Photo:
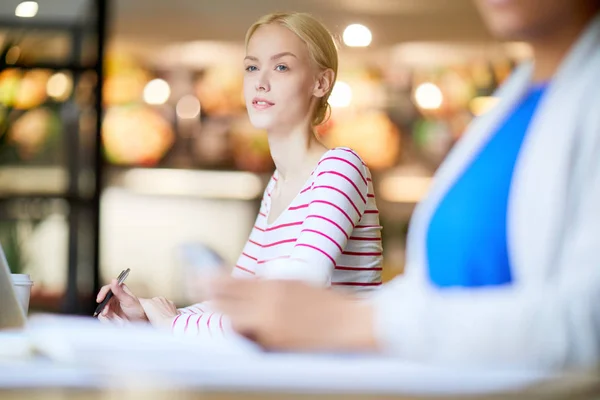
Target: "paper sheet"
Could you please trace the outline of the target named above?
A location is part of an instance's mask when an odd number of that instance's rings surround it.
[[[33,354],[33,347],[28,337],[26,337],[24,333],[19,331],[0,331],[0,360],[5,359],[21,359],[29,357]]]
[[[45,355],[57,361],[67,363],[88,363],[99,366],[103,365],[112,366],[118,359],[120,367],[129,365],[144,367],[147,361],[151,363],[157,361],[167,363],[174,361],[184,363],[195,363],[199,357],[249,356],[258,354],[262,351],[253,343],[237,335],[192,337],[185,336],[175,337],[169,332],[158,330],[147,324],[134,324],[126,326],[118,326],[102,323],[95,318],[84,317],[42,315],[31,318],[26,329],[26,333],[35,348]]]

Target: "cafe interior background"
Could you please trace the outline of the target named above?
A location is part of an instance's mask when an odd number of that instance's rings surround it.
[[[405,236],[412,210],[427,190],[432,174],[474,116],[484,113],[496,103],[492,93],[518,62],[530,56],[530,49],[522,43],[493,43],[470,0],[170,0],[49,0],[34,2],[3,0],[0,4],[0,240],[13,271],[31,274],[34,281],[30,309],[71,313],[90,313],[97,288],[126,268],[131,268],[128,284],[138,296],[166,296],[181,305],[203,299],[200,281],[205,272],[227,270],[234,265],[254,222],[262,192],[273,168],[265,133],[250,126],[242,99],[243,41],[247,27],[261,15],[278,10],[308,11],[322,20],[337,38],[340,52],[340,72],[330,102],[333,111],[330,120],[317,131],[327,146],[350,146],[360,153],[372,171],[383,230],[384,281],[403,272]]]

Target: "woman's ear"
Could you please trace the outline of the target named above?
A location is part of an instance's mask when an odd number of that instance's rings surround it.
[[[335,75],[334,71],[331,69],[326,69],[320,73],[314,87],[313,94],[315,97],[320,98],[326,95],[331,89],[334,81]]]

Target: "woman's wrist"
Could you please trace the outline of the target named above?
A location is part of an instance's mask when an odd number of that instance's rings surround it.
[[[146,313],[146,311],[143,304],[144,304],[145,301],[148,301],[148,299],[142,298],[138,298],[139,303],[141,307],[141,311],[140,320],[142,321],[151,323]]]
[[[339,309],[333,312],[331,316],[332,325],[330,329],[331,335],[325,335],[331,343],[324,343],[325,346],[339,349],[341,351],[373,352],[378,350],[378,346],[374,329],[374,311],[372,305],[363,301],[352,299],[343,299],[339,305]]]

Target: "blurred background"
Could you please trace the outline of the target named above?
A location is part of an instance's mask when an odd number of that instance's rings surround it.
[[[474,116],[484,113],[496,103],[491,94],[520,60],[530,57],[530,49],[522,43],[494,43],[485,29],[471,0],[112,0],[51,0],[28,1],[2,0],[0,7],[0,240],[14,273],[29,273],[34,281],[31,309],[69,313],[92,313],[96,289],[126,268],[132,268],[127,284],[140,296],[165,296],[183,304],[202,299],[202,294],[193,284],[203,271],[232,268],[252,228],[262,192],[273,169],[265,133],[251,128],[242,99],[243,43],[246,28],[260,16],[273,11],[303,11],[312,13],[326,24],[339,41],[341,62],[338,80],[331,97],[332,118],[318,130],[327,146],[350,146],[359,152],[372,170],[383,230],[384,281],[403,272],[406,229],[414,206],[428,188],[430,177]]]

